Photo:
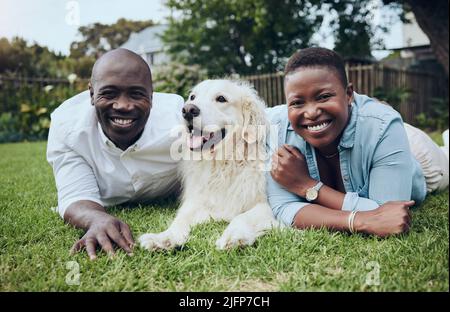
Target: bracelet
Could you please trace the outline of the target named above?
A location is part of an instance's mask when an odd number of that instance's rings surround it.
[[[354,210],[349,214],[348,221],[348,225],[350,233],[354,234],[353,233],[355,232],[354,225],[354,220],[355,216],[358,211]]]

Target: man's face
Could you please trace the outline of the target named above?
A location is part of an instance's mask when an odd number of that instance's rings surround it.
[[[285,91],[288,107],[288,118],[295,132],[302,137],[309,143],[320,150],[334,150],[339,142],[340,137],[349,120],[349,106],[352,100],[353,89],[350,84],[345,88],[335,72],[325,67],[317,67],[313,68],[301,68],[287,77],[285,83]]]
[[[148,70],[138,62],[131,60],[121,60],[119,59],[114,62],[109,62],[106,64],[101,64],[96,72],[95,79],[90,87],[91,97],[92,103],[95,107],[98,119],[106,136],[120,148],[124,150],[136,141],[142,133],[150,114],[152,103],[152,93],[151,78],[149,78]]]

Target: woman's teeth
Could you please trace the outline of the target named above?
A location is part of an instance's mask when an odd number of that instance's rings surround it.
[[[127,125],[129,124],[134,120],[130,119],[122,119],[114,118],[113,121],[114,122],[121,125]]]
[[[310,131],[319,131],[323,129],[328,126],[330,122],[323,122],[322,124],[311,126],[307,126],[307,129]]]

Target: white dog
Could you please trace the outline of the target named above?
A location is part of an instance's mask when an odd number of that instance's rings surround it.
[[[180,170],[183,181],[183,192],[182,203],[173,222],[166,231],[156,234],[151,233],[142,235],[139,239],[141,247],[151,250],[168,249],[185,244],[192,226],[210,220],[224,220],[230,223],[222,235],[216,242],[216,248],[223,249],[253,244],[257,238],[271,228],[281,226],[274,218],[266,197],[266,187],[264,167],[266,156],[265,145],[267,120],[264,112],[265,104],[258,97],[255,89],[244,82],[227,80],[206,80],[195,86],[183,108],[183,115],[187,129],[185,133],[186,143],[183,149],[183,159]]]

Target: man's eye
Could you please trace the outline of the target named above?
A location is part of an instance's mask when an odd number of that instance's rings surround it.
[[[107,91],[109,92],[104,92],[100,93],[100,96],[108,99],[111,99],[116,97],[116,93],[112,91]]]
[[[145,95],[143,93],[139,92],[135,92],[131,94],[132,98],[139,99],[145,97]]]
[[[220,102],[223,103],[228,101],[224,98],[226,97],[220,96],[219,95],[216,99],[217,102]]]

